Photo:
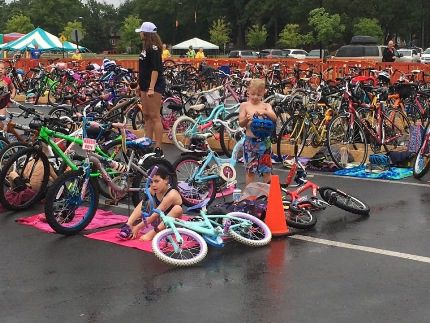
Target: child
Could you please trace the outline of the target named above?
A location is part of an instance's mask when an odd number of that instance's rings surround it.
[[[5,65],[1,60],[0,63],[0,115],[3,116],[6,114],[6,109],[9,103],[11,98],[13,99],[14,98],[16,94],[16,90],[11,79],[10,78],[6,76],[6,72]]]
[[[239,115],[239,125],[242,127],[246,127],[246,137],[243,150],[244,150],[244,159],[246,171],[246,185],[254,181],[256,172],[263,176],[264,182],[268,183],[270,180],[270,175],[272,170],[271,151],[271,145],[270,134],[267,136],[262,138],[253,133],[251,129],[251,125],[255,117],[265,117],[275,122],[277,117],[270,104],[262,102],[262,99],[265,93],[265,81],[261,79],[252,79],[247,89],[248,97],[248,101],[241,104]]]
[[[162,211],[169,216],[176,218],[182,216],[182,199],[178,191],[170,187],[168,172],[165,168],[159,167],[155,175],[153,176],[150,188],[150,192],[154,200],[154,207]],[[143,221],[135,225],[135,222],[142,218],[142,204],[149,208],[149,201],[145,198],[142,202],[137,205],[127,222],[120,230],[119,237],[123,239],[133,239],[137,238],[139,231],[146,225]],[[140,239],[145,241],[152,240],[156,233],[155,229],[152,229],[140,237]],[[152,223],[155,220],[160,216],[156,213],[152,213],[146,220],[148,224]],[[163,223],[160,223],[157,227],[157,231],[165,228]]]

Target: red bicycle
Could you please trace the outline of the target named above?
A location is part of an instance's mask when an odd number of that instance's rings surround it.
[[[338,189],[326,186],[321,187],[306,178],[307,176],[305,168],[302,163],[297,159],[297,152],[294,162],[286,179],[286,184],[281,184],[281,189],[283,197],[284,210],[287,224],[293,228],[306,229],[313,227],[316,223],[318,219],[311,212],[324,210],[328,206],[334,205],[346,211],[356,214],[366,216],[370,214],[370,208],[366,203],[357,198]],[[307,191],[310,191],[310,196],[302,194]],[[291,185],[294,179],[296,185]],[[295,153],[298,148],[295,144]],[[290,190],[287,188],[295,188],[295,190]],[[322,199],[318,198],[318,192]]]

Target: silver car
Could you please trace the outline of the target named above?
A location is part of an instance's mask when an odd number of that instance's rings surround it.
[[[401,57],[396,58],[396,62],[420,62],[420,56],[417,51],[416,49],[410,49],[402,48],[397,50],[398,53],[401,54]]]

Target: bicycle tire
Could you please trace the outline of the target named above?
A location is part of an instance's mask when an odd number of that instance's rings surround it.
[[[299,211],[294,211],[289,208],[288,209],[284,209],[285,219],[286,217],[286,223],[291,227],[299,229],[310,229],[316,225],[317,221],[317,217],[314,215],[308,210],[304,208],[299,209]]]
[[[71,117],[73,114],[73,112],[71,108],[63,106],[59,106],[52,108],[48,113],[48,115],[51,117],[57,117],[58,119],[62,116],[66,116]]]
[[[177,175],[178,185],[178,190],[182,198],[184,206],[192,206],[196,205],[204,200],[204,199],[209,198],[208,206],[215,199],[216,195],[216,180],[214,179],[209,180],[205,183],[188,182],[195,169],[201,166],[201,159],[195,156],[189,154],[183,156],[176,160],[173,166]],[[193,167],[187,175],[185,172],[183,174],[179,167],[186,163],[192,164],[189,167]],[[186,196],[187,190],[188,190],[190,197]],[[200,187],[203,193],[201,195],[199,191]],[[201,199],[191,198],[194,196],[198,197]],[[207,195],[204,194],[206,191]]]
[[[196,124],[196,121],[190,117],[183,115],[185,116],[180,116],[174,123],[172,129],[172,139],[176,147],[180,150],[184,152],[190,152],[192,151],[186,147],[189,147],[190,143],[185,144],[180,141],[177,136],[179,131],[178,128],[180,129],[180,124],[183,122],[189,122],[193,124],[193,125]],[[188,126],[187,129],[189,128]]]
[[[299,130],[299,125],[303,124],[303,117],[299,116],[293,116],[287,119],[287,120],[283,125],[279,133],[278,134],[276,144],[277,150],[277,154],[279,159],[282,160],[282,145],[286,143],[287,144],[292,144],[299,133],[297,133]]]
[[[252,224],[252,229],[246,232],[242,230],[241,226],[234,227],[230,227],[228,232],[233,239],[243,244],[253,247],[259,247],[264,246],[270,243],[272,236],[271,232],[268,226],[264,222],[257,218],[249,214],[241,212],[231,212],[226,215],[244,219],[250,221]],[[230,221],[235,219],[229,219]]]
[[[359,145],[363,145],[364,150],[362,151],[363,156],[359,164],[353,166],[363,166],[367,159],[368,151],[367,139],[364,131],[361,125],[355,119],[352,133],[349,125],[349,115],[339,115],[332,119],[328,127],[327,132],[327,147],[332,160],[339,168],[344,169],[346,165],[342,165],[341,156],[341,149],[337,150],[335,148],[335,144],[332,144],[331,139],[332,135],[336,134],[334,129],[338,122],[348,125],[346,129],[347,133],[343,134],[344,139],[348,135],[348,140],[353,142],[346,145],[351,145],[354,151],[358,151]],[[349,151],[348,147],[344,147],[349,155]],[[344,129],[339,130],[345,130],[345,126]]]
[[[30,144],[26,144],[19,142],[13,142],[3,147],[0,151],[0,169],[5,165],[8,159],[9,158],[22,149],[28,148]],[[4,158],[5,154],[6,155],[10,155],[5,160]]]
[[[225,139],[226,132],[224,126],[221,126],[219,131],[220,141],[220,145],[225,156],[230,158],[231,156],[231,152],[229,148],[231,146],[230,143],[227,146]],[[233,129],[239,127],[239,122],[238,118],[239,114],[238,112],[234,112],[229,114],[224,118],[224,121],[229,122],[229,127]],[[239,138],[233,138],[228,135],[228,139],[229,141],[233,139],[236,143]],[[235,122],[237,122],[237,127],[235,123]]]
[[[188,229],[182,228],[177,228],[178,231],[185,243],[179,247],[181,247],[181,252],[175,252],[171,245],[171,241],[176,241],[176,236],[173,230],[169,228],[157,233],[152,241],[152,249],[156,257],[167,264],[184,267],[194,265],[202,261],[207,256],[208,249],[206,241],[197,233]],[[185,250],[192,258],[184,259],[189,256],[184,252],[182,250],[183,245],[187,247]],[[196,250],[197,254],[193,254],[194,250]],[[175,257],[176,253],[177,257]]]
[[[70,171],[63,174],[57,178],[47,192],[45,204],[45,214],[47,222],[55,232],[65,235],[73,235],[78,233],[87,227],[94,217],[98,207],[99,199],[99,195],[97,182],[91,177],[88,182],[87,191],[92,195],[90,203],[90,206],[81,220],[74,223],[73,221],[77,219],[75,213],[79,206],[76,202],[76,196],[71,201],[71,213],[66,217],[61,211],[58,215],[54,209],[55,202],[66,189],[62,186],[69,180],[78,177],[82,177],[84,174],[82,169],[75,171]],[[82,187],[78,187],[75,195],[79,195],[82,193]],[[67,190],[70,191],[70,185],[67,185]],[[68,225],[70,224],[70,226],[65,226],[64,223]],[[65,210],[70,212],[70,209]],[[59,222],[64,221],[63,224]]]
[[[35,147],[28,147],[18,152],[8,160],[0,172],[0,203],[7,209],[16,211],[20,211],[31,207],[42,199],[47,187],[50,173],[50,165],[47,156],[39,149]],[[10,172],[18,170],[16,163],[20,162],[19,159],[27,156],[21,170],[21,168],[17,173],[21,180],[31,185],[22,190],[18,191],[16,187],[12,189],[10,178],[9,179]],[[40,178],[40,187],[36,193],[32,188],[30,178],[35,170],[35,164],[40,160],[42,163],[41,168],[44,173]],[[13,201],[10,196],[11,195],[18,196],[22,191],[32,190],[32,192],[28,193],[26,198],[23,197],[24,193],[21,194],[22,198],[17,198]],[[29,165],[30,159],[33,161],[32,167],[26,171],[30,170],[30,175],[23,174],[26,170],[27,165]],[[27,200],[19,204],[18,199]],[[32,193],[29,199],[28,196]],[[33,156],[32,160],[30,156]]]
[[[328,203],[336,206],[344,210],[355,214],[364,215],[369,215],[370,209],[368,205],[364,202],[357,198],[339,190],[335,188],[325,186],[319,188],[319,192],[322,198]],[[354,204],[350,205],[346,203],[351,200]]]
[[[414,161],[413,174],[415,178],[419,179],[426,175],[430,168],[430,162],[429,141],[427,135],[425,135],[425,138],[422,143],[421,146],[418,151]]]

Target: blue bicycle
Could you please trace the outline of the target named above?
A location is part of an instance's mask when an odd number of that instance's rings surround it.
[[[146,218],[155,212],[159,215],[166,228],[156,234],[152,241],[152,248],[155,255],[162,261],[172,265],[181,266],[191,266],[203,260],[208,252],[207,244],[217,247],[223,247],[226,238],[232,238],[237,241],[246,245],[254,247],[264,246],[270,243],[272,235],[269,228],[264,222],[249,214],[240,212],[233,212],[225,214],[207,214],[206,207],[208,200],[205,200],[200,204],[188,209],[188,211],[198,209],[200,209],[200,216],[196,216],[192,220],[187,221],[167,216],[160,210],[154,208],[154,201],[149,189],[152,178],[158,169],[158,166],[154,166],[146,182],[145,191],[149,205],[148,211],[142,211],[142,219],[146,224]],[[153,223],[154,228],[158,228],[158,223]]]

